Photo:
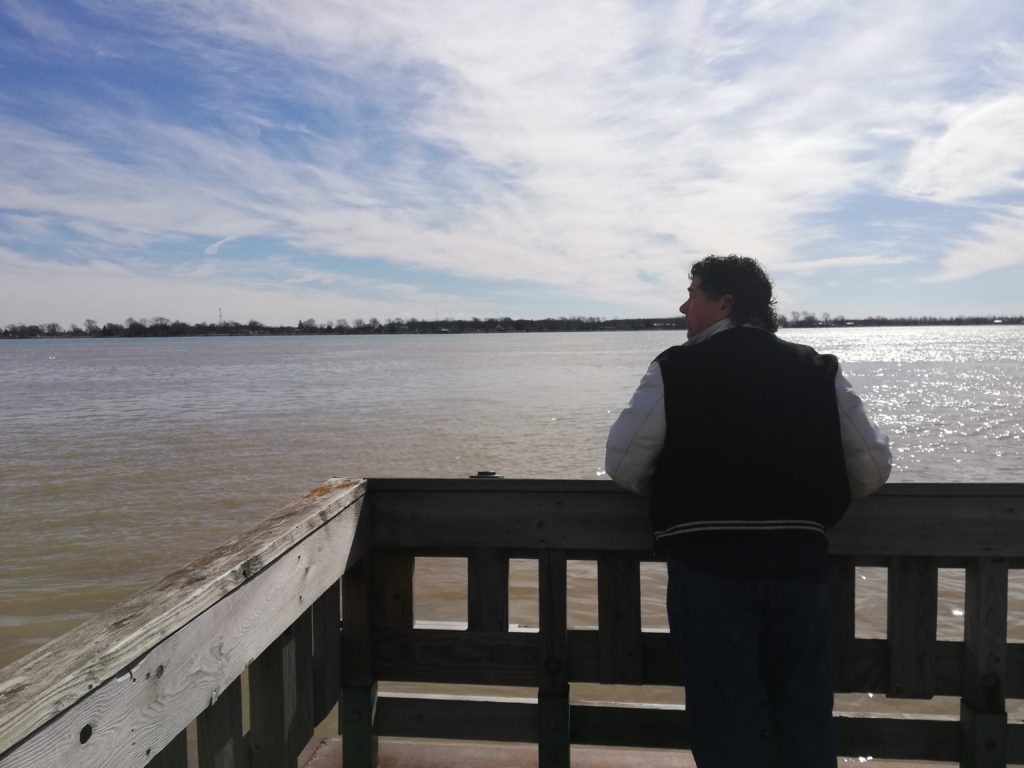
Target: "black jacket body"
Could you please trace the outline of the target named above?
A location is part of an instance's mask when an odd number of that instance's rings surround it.
[[[664,382],[666,438],[652,481],[651,512],[657,551],[676,556],[693,567],[737,576],[820,582],[825,577],[827,542],[824,531],[839,520],[850,502],[835,389],[838,366],[835,356],[818,354],[810,347],[783,341],[770,332],[747,325],[722,331],[699,343],[669,348],[657,358]]]

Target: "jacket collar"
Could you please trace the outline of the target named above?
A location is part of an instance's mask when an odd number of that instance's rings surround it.
[[[764,326],[756,322],[752,322],[746,323],[741,326],[733,321],[731,318],[723,318],[702,331],[693,337],[684,342],[683,346],[699,343],[705,341],[713,336],[730,329],[736,327],[758,328],[764,330]]]
[[[731,318],[726,317],[716,322],[687,340],[683,346],[699,343],[721,332],[732,328],[736,325]]]

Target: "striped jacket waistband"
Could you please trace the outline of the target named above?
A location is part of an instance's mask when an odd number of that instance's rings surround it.
[[[663,530],[655,532],[655,540],[676,536],[695,533],[737,531],[748,532],[797,531],[814,532],[825,535],[825,527],[821,524],[814,521],[804,520],[705,520],[679,524]]]

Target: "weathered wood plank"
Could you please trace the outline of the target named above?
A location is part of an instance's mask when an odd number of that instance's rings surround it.
[[[852,657],[855,638],[855,611],[856,569],[853,559],[848,557],[831,557],[829,565],[829,601],[831,653],[834,687],[838,690],[844,690],[856,683],[851,680],[853,666],[850,663]]]
[[[374,539],[378,546],[433,548],[457,547],[466,550],[480,548],[515,549],[559,548],[566,549],[614,549],[651,550],[653,540],[643,500],[630,494],[601,492],[565,493],[544,493],[495,492],[503,479],[482,483],[478,481],[463,490],[443,493],[374,490]]]
[[[371,578],[372,568],[369,554],[361,560],[348,568],[342,577],[342,631],[341,636],[342,652],[341,683],[343,688],[357,688],[370,686],[377,679],[373,664],[373,640],[371,632]]]
[[[888,693],[890,682],[889,666],[890,658],[890,649],[887,641],[883,639],[855,638],[846,649],[844,660],[845,669],[834,687],[835,692],[850,693]],[[942,683],[947,681],[959,691],[961,676],[959,670],[962,665],[962,660],[958,654],[953,663],[943,664],[942,652],[937,649],[936,674],[936,693],[943,694]],[[940,643],[939,646],[950,646],[954,643]]]
[[[493,685],[538,686],[539,648],[538,634],[533,633],[505,632],[494,633],[453,630],[378,628],[374,637],[374,666],[379,680]]]
[[[679,707],[573,705],[571,711],[571,730],[573,743],[613,747],[641,747],[671,749],[689,748],[688,729],[684,709]]]
[[[1006,759],[1008,764],[1013,765],[1020,765],[1024,764],[1024,724],[1020,723],[1014,723],[1007,726],[1006,743]]]
[[[148,763],[147,768],[188,768],[187,741],[187,732],[184,730],[175,737]]]
[[[644,499],[628,494],[607,481],[547,481],[373,480],[371,485],[379,514],[375,514],[374,540],[381,546],[437,548],[451,547],[558,548],[570,550],[649,550],[652,541]],[[1015,543],[1024,539],[1024,485],[1018,484],[890,484],[871,497],[854,502],[842,521],[830,531],[830,552],[842,555],[870,554],[889,556],[1020,556]]]
[[[648,631],[641,634],[642,676],[638,684],[649,685],[678,685],[682,683],[679,667],[675,659],[668,631]],[[599,630],[568,630],[568,660],[567,669],[568,679],[573,682],[603,683],[600,651]]]
[[[236,678],[197,719],[197,744],[199,768],[249,768],[248,747],[243,737],[242,722],[242,691],[241,678]]]
[[[366,487],[365,480],[331,480],[247,533],[232,540],[138,594],[0,671],[0,755],[133,665],[153,647],[173,635],[224,598],[258,576],[278,558],[329,521],[347,511],[345,525],[355,529]]]
[[[415,557],[407,551],[383,549],[375,549],[373,553],[372,566],[372,576],[371,621],[373,626],[382,626],[412,628],[414,621],[414,591]]]
[[[567,611],[567,554],[561,550],[544,550],[540,555],[538,564],[539,578],[539,605],[538,609],[539,625],[540,666],[538,672],[540,693],[551,696],[568,696],[568,666],[567,662],[568,646]]]
[[[380,695],[377,704],[377,731],[382,736],[398,735],[414,738],[436,738],[469,740],[533,742],[537,732],[537,706],[533,702],[511,701],[495,698],[484,700],[477,698],[450,698],[446,697],[426,698]]]
[[[567,554],[560,550],[542,550],[539,559],[539,639],[540,654],[538,704],[538,760],[540,768],[568,768],[570,761],[570,708],[567,659],[568,645],[567,612]]]
[[[1005,710],[1007,677],[1008,568],[1005,560],[978,559],[967,568],[965,576],[964,671],[963,697],[975,713],[1000,713]]]
[[[293,671],[286,662],[286,656],[293,655],[294,639],[293,629],[289,628],[284,634],[276,639],[249,667],[250,728],[249,737],[252,768],[276,768],[293,763],[296,756],[290,753],[289,732],[295,708],[294,676],[287,673]]]
[[[474,549],[469,552],[468,561],[468,629],[473,630],[495,632],[503,632],[508,630],[508,611],[509,557],[503,551],[495,549]]]
[[[304,611],[308,604],[340,578],[358,522],[363,496],[348,496],[348,490],[339,492],[349,500],[348,515],[329,508],[312,513],[321,523],[273,562],[257,565],[250,560],[251,576],[234,591],[121,668],[115,677],[95,687],[91,694],[66,710],[0,758],[2,768],[60,766],[125,768],[145,766],[149,754],[160,750],[242,672],[250,660],[256,657]],[[25,717],[51,705],[34,703],[4,711],[0,724],[9,733],[17,732],[6,717]],[[121,656],[124,649],[92,648],[93,665],[85,673]],[[73,676],[61,658],[51,679],[70,681]],[[175,580],[168,587],[183,601],[190,602],[185,585]],[[128,623],[125,631],[139,644],[145,630]],[[87,724],[91,729],[91,746],[80,744],[79,733]],[[111,634],[99,634],[92,642],[110,642]],[[200,578],[191,588],[202,592],[207,584]],[[152,599],[163,606],[166,596],[152,593]],[[8,691],[13,698],[24,695]]]
[[[313,719],[315,723],[320,723],[339,702],[341,687],[341,605],[340,582],[336,582],[314,603],[312,616],[313,626],[313,670],[312,695]]]
[[[378,741],[379,729],[377,725],[377,684],[350,688],[343,688],[339,724],[343,737],[343,768],[377,768]]]
[[[284,659],[285,667],[285,686],[289,696],[295,702],[287,701],[293,713],[287,728],[289,754],[297,757],[312,739],[316,723],[313,716],[313,650],[312,605],[296,621],[291,627],[292,641],[286,651]]]
[[[1006,687],[1007,653],[1008,568],[1005,560],[978,559],[966,569],[964,646],[964,692],[961,706],[962,746],[961,764],[968,768],[993,768],[1006,766],[1007,739]]]
[[[886,640],[856,638],[850,647],[846,662],[851,671],[844,677],[850,684],[835,688],[838,693],[886,693],[889,685],[889,650]],[[642,685],[683,685],[668,633],[647,631],[642,634],[643,672]],[[568,679],[573,682],[601,683],[598,644],[598,632],[594,630],[569,630],[568,635]],[[957,696],[962,695],[963,659],[963,642],[940,641],[936,643],[935,662],[936,695]],[[1015,644],[1007,649],[1007,656],[1024,664],[1024,649]],[[1012,678],[1008,680],[1014,697],[1024,696],[1024,681]],[[1021,668],[1014,661],[1010,661],[1010,668]]]
[[[894,718],[836,717],[838,751],[840,755],[852,757],[870,756],[875,759],[956,762],[959,757],[959,724],[955,721],[899,719]]]
[[[511,491],[521,494],[582,493],[628,496],[633,495],[607,480],[563,479],[515,479],[495,478],[487,480],[486,487],[477,478],[372,478],[368,479],[368,488],[375,493],[384,492],[428,492],[445,494],[469,490],[495,493],[501,495]],[[903,483],[889,482],[872,497],[929,496],[976,497],[983,498],[1024,496],[1024,483]]]
[[[960,755],[960,765],[964,768],[1006,768],[1007,762],[1006,752],[1007,720],[1007,712],[991,713],[980,713],[973,710],[966,701],[961,700],[960,717],[961,748]]]
[[[935,666],[937,618],[938,574],[936,565],[931,558],[918,557],[910,558],[892,558],[889,568],[887,638],[889,650],[889,696],[906,698],[929,698],[935,695]]]
[[[601,683],[640,684],[643,679],[640,570],[638,560],[626,553],[612,553],[598,558],[599,659]]]
[[[342,579],[342,664],[341,675],[342,693],[339,722],[339,728],[343,736],[343,768],[376,768],[377,736],[375,725],[376,681],[378,673],[374,665],[373,652],[374,641],[371,626],[371,597],[373,567],[370,553],[348,567]]]
[[[314,728],[312,716],[312,633],[311,614],[308,609],[279,637],[260,656],[249,668],[250,717],[251,724],[249,742],[251,747],[253,768],[271,768],[295,760],[312,737]]]
[[[970,556],[981,557],[1020,556],[1018,543],[1024,536],[1024,494],[1020,485],[973,486],[974,494],[968,484],[896,484],[887,486],[874,496],[854,502],[840,523],[830,530],[830,552],[839,555],[866,553],[893,556]]]
[[[377,704],[378,733],[382,736],[404,736],[417,738],[478,739],[497,741],[530,741],[536,727],[536,706],[528,702],[437,697],[422,698],[381,695]],[[871,755],[874,759],[956,761],[959,754],[958,723],[954,721],[887,718],[837,717],[839,754],[852,757]],[[684,749],[690,745],[683,707],[581,705],[572,706],[572,743],[600,746]],[[1022,726],[1015,726],[1013,741],[1020,740]]]
[[[568,695],[548,695],[541,692],[538,697],[537,710],[537,730],[534,736],[538,749],[538,768],[569,768],[571,755],[571,711]]]

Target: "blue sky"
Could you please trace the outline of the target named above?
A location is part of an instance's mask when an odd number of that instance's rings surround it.
[[[739,252],[762,260],[775,280],[781,309],[858,317],[1024,313],[1024,21],[1018,0],[958,1],[803,0],[455,2],[213,0],[5,0],[0,10],[0,325],[155,317],[294,324],[299,318],[661,316],[673,313],[684,297],[689,264],[707,253]]]

